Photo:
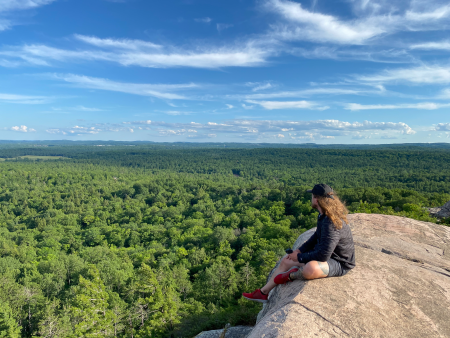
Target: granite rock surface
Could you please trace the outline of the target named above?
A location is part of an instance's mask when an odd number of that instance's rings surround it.
[[[428,210],[432,216],[436,217],[440,219],[450,217],[450,201],[440,207],[434,208],[429,208]]]
[[[259,314],[257,323],[248,338],[296,337],[450,337],[450,227],[394,216],[371,214],[349,214],[349,222],[352,229],[356,250],[356,267],[343,277],[328,278],[311,281],[298,281],[278,286],[270,293],[269,300]],[[298,248],[315,230],[311,229],[300,236],[293,248]]]
[[[223,333],[224,329],[207,331],[201,333],[194,338],[246,338],[250,333],[252,331],[252,327],[248,326],[235,326],[237,327],[232,327],[228,328],[224,335]]]

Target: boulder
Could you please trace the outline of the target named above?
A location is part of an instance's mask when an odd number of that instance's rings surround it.
[[[310,281],[298,281],[278,286],[271,291],[268,302],[264,306],[258,317],[257,323],[248,338],[296,337],[450,337],[450,227],[400,217],[374,214],[349,214],[349,221],[354,237],[356,252],[356,267],[343,277],[327,278]],[[297,248],[313,234],[315,228],[301,235],[293,247]]]
[[[450,201],[449,201],[441,207],[433,208],[429,208],[428,210],[432,216],[436,217],[440,219],[450,217]]]
[[[252,331],[252,327],[248,326],[237,326],[235,327],[231,327],[226,329],[225,335],[223,335],[223,333],[224,329],[207,331],[202,332],[194,338],[243,338],[247,337],[250,332]]]

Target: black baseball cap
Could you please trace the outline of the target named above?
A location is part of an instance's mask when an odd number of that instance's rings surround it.
[[[318,184],[314,186],[312,190],[307,190],[307,192],[311,193],[317,196],[329,197],[330,198],[334,199],[333,195],[334,191],[333,190],[329,185],[325,184]]]

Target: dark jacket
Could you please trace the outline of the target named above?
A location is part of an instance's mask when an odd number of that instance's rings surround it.
[[[338,230],[327,216],[319,213],[316,232],[302,245],[298,248],[301,252],[298,256],[298,261],[301,263],[307,263],[310,261],[318,261],[323,262],[327,261],[331,258],[341,263],[344,269],[351,269],[355,267],[355,252],[352,234],[349,226],[344,221],[342,229]]]

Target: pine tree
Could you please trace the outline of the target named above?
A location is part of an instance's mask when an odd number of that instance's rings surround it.
[[[75,336],[88,338],[102,336],[106,337],[110,336],[114,333],[113,322],[113,313],[108,308],[108,293],[106,292],[104,284],[95,265],[90,265],[88,272],[89,280],[80,275],[79,284],[75,289],[75,296],[73,300],[73,304],[71,310],[71,314],[75,321]]]
[[[173,330],[175,324],[179,322],[177,314],[179,306],[179,300],[174,290],[169,286],[163,289],[157,279],[155,274],[149,266],[144,263],[138,271],[134,284],[134,289],[139,291],[140,296],[137,301],[133,312],[136,318],[139,322],[139,330],[135,337],[163,337],[168,330]]]
[[[11,309],[8,303],[0,303],[0,338],[20,338],[20,329],[17,324],[13,317]]]

